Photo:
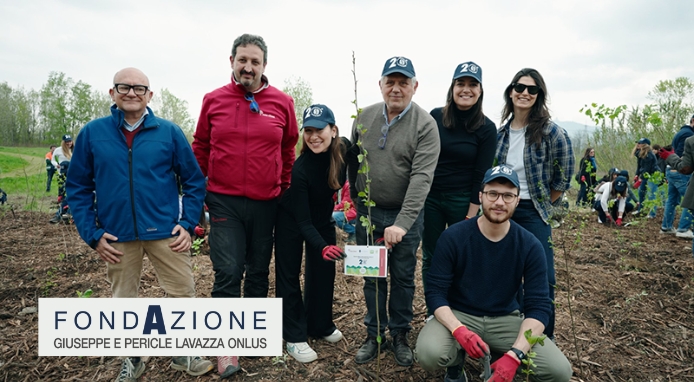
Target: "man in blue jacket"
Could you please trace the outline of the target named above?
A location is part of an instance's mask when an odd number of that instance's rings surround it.
[[[80,235],[105,261],[113,298],[137,298],[144,253],[148,256],[155,269],[160,285],[170,297],[195,297],[195,287],[190,257],[191,235],[200,215],[205,195],[205,181],[191,148],[180,128],[172,122],[156,117],[147,105],[152,96],[147,76],[136,68],[127,68],[116,73],[110,95],[115,104],[111,108],[111,115],[91,121],[82,128],[76,141],[66,185],[74,221]],[[171,367],[195,376],[209,372],[214,367],[210,361],[197,357],[174,357]],[[145,371],[144,361],[137,357],[123,358],[122,369],[116,381],[134,381]]]
[[[572,374],[571,364],[551,340],[544,340],[544,346],[532,346],[523,335],[528,329],[536,336],[541,336],[550,318],[552,303],[548,291],[545,252],[538,239],[511,219],[520,200],[518,174],[510,167],[502,165],[490,169],[486,172],[479,195],[483,215],[456,223],[443,232],[438,242],[427,277],[426,304],[435,312],[418,335],[416,350],[417,361],[427,371],[448,367],[445,382],[463,382],[468,380],[461,370],[466,354],[478,359],[492,352],[501,356],[491,367],[493,373],[490,382],[511,382],[531,348],[535,354],[534,378],[539,381],[569,381]],[[516,296],[522,283],[524,294],[524,314],[519,313],[520,308]]]
[[[679,205],[686,192],[692,174],[684,174],[669,166],[667,166],[665,173],[668,184],[668,196],[665,205],[663,221],[661,227],[661,233],[668,234],[675,233],[677,237],[692,239],[694,235],[690,229],[692,218],[691,212],[687,208],[683,208],[676,231],[673,226],[675,215],[675,207]],[[683,125],[674,137],[672,141],[673,152],[683,158],[686,139],[694,135],[694,115],[690,120],[689,124]]]

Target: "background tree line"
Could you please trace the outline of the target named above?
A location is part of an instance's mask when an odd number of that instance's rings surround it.
[[[62,72],[50,72],[47,80],[39,90],[27,89],[21,87],[13,88],[6,82],[0,83],[0,140],[3,146],[33,146],[59,143],[64,134],[77,135],[82,126],[93,119],[109,115],[109,108],[113,103],[107,91],[97,90],[90,85],[81,81],[75,81]],[[156,92],[150,106],[157,116],[170,120],[179,125],[191,141],[196,122],[189,114],[187,101],[178,98],[165,88]]]
[[[636,160],[631,154],[635,141],[643,137],[651,139],[651,144],[658,144],[663,147],[671,144],[673,138],[682,125],[688,124],[694,112],[694,84],[689,78],[680,77],[673,80],[660,80],[646,96],[651,103],[640,106],[628,106],[624,105],[610,106],[594,103],[585,106],[579,110],[590,118],[598,128],[594,132],[578,134],[572,137],[572,143],[576,159],[577,172],[582,157],[587,147],[595,147],[599,178],[612,167],[629,170],[630,174],[635,174]]]

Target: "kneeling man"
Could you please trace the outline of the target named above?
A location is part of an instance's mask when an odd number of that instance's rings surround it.
[[[551,312],[551,301],[546,286],[548,281],[543,247],[537,238],[510,219],[519,201],[519,177],[510,167],[498,166],[486,171],[479,197],[484,215],[457,223],[443,232],[438,242],[427,278],[426,303],[434,312],[434,318],[429,320],[418,336],[415,354],[417,360],[426,371],[448,368],[445,381],[462,382],[467,380],[462,368],[466,354],[479,359],[490,352],[501,356],[492,366],[492,382],[511,382],[531,347],[524,335],[529,328],[536,337],[542,334]],[[552,341],[546,340],[543,346],[536,346],[532,379],[538,381],[569,381],[572,371],[570,363]],[[516,296],[522,286],[524,295],[524,315],[520,313]]]

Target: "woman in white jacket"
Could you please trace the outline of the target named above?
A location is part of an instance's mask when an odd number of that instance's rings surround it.
[[[618,176],[611,182],[607,182],[602,185],[599,190],[600,198],[596,203],[595,208],[599,214],[598,223],[610,223],[614,222],[617,226],[622,226],[624,214],[633,210],[634,206],[627,202],[627,179],[622,176]],[[609,215],[605,213],[609,210]]]

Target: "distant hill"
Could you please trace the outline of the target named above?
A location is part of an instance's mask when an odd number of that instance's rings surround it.
[[[583,133],[592,134],[597,128],[597,126],[588,125],[580,123],[569,121],[553,121],[557,124],[563,128],[568,132],[570,137],[574,137],[579,134]]]

